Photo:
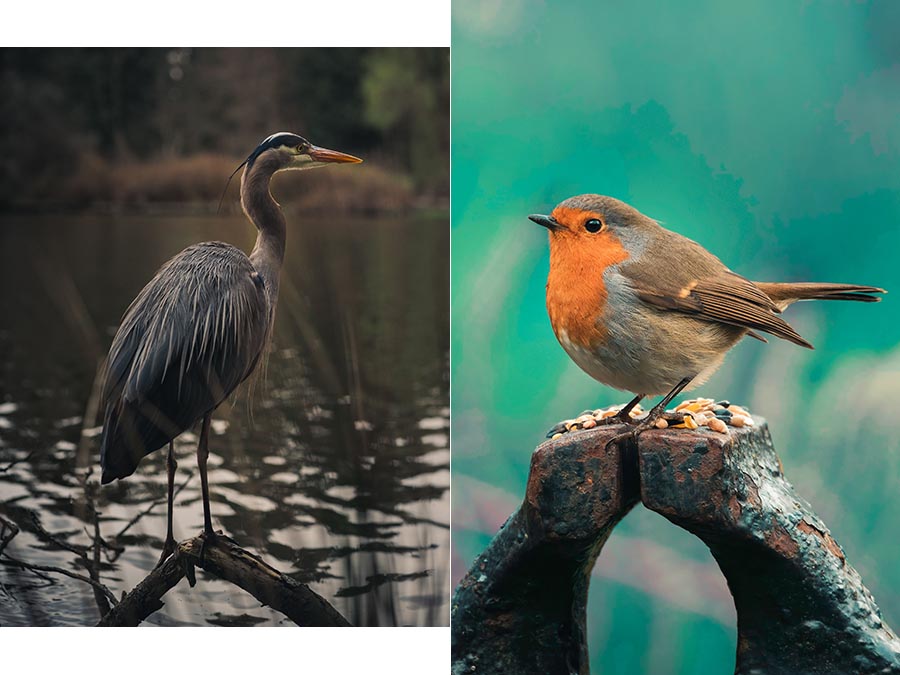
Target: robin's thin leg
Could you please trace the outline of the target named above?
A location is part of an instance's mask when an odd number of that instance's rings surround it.
[[[642,393],[638,395],[616,413],[616,414],[596,421],[597,426],[612,424],[638,424],[635,420],[630,417],[630,413],[637,404],[645,397]],[[546,437],[551,438],[557,434],[562,434],[567,433],[566,421],[562,421],[554,426],[547,432]],[[585,411],[581,415],[592,414],[593,411]]]
[[[647,415],[632,429],[622,434],[617,435],[607,442],[607,446],[615,443],[630,435],[636,442],[639,435],[645,431],[654,428],[657,421],[660,417],[666,416],[666,408],[674,399],[694,378],[692,377],[686,377],[681,380],[659,403],[651,409]],[[673,413],[671,421],[680,421],[684,418],[684,413]]]
[[[163,549],[157,565],[159,566],[174,552],[176,544],[173,534],[174,480],[177,463],[174,454],[174,442],[170,440],[167,457],[168,491],[167,532]]]
[[[203,418],[197,452],[198,467],[200,472],[202,496],[204,513],[204,536],[211,537],[215,536],[212,526],[210,509],[209,492],[207,473],[208,445],[208,440],[211,418],[211,413],[207,413]]]
[[[612,418],[618,419],[621,423],[630,424],[635,424],[634,420],[631,418],[630,413],[637,404],[646,396],[642,394],[639,394],[615,414]]]

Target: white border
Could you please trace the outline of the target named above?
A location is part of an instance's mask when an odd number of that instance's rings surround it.
[[[362,46],[404,47],[417,46],[450,47],[450,0],[300,1],[246,0],[242,3],[159,0],[149,3],[82,0],[78,2],[5,2],[0,29],[0,44],[7,47],[38,46],[268,46],[301,47]],[[170,629],[4,628],[0,632],[3,672],[93,674],[122,670],[134,675],[180,672],[279,673],[284,672],[381,675],[444,675],[450,669],[450,628],[305,629],[215,628]]]
[[[211,628],[69,628],[3,628],[0,632],[0,650],[3,654],[3,671],[7,673],[67,673],[73,675],[93,675],[111,672],[125,672],[129,675],[159,675],[167,673],[220,673],[249,675],[291,673],[334,675],[446,675],[450,667],[449,628],[304,628]]]
[[[148,2],[98,0],[54,1],[5,2],[0,27],[0,43],[4,46],[277,46],[288,47],[389,46],[402,47],[423,46],[450,47],[450,0],[318,0],[314,2],[299,0],[245,0],[241,1],[159,0]]]

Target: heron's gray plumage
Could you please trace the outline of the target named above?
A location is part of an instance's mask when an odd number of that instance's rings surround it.
[[[113,342],[107,362],[102,398],[105,412],[101,450],[102,484],[131,475],[142,458],[169,443],[167,468],[169,505],[166,539],[160,563],[174,548],[172,517],[175,463],[172,440],[195,422],[202,419],[197,454],[203,504],[205,536],[213,536],[207,475],[208,439],[212,411],[254,371],[271,335],[286,241],[286,222],[269,189],[271,177],[278,171],[308,169],[335,163],[359,163],[362,159],[313,145],[298,135],[282,131],[265,139],[242,164],[241,201],[244,212],[259,231],[256,244],[250,255],[228,244],[213,241],[189,247],[165,264],[129,307]]]
[[[132,474],[142,456],[154,451],[189,427],[197,418],[214,409],[252,372],[264,349],[274,309],[265,292],[265,285],[245,252],[221,242],[209,242],[189,247],[165,264],[127,310],[109,353],[103,396],[107,409],[101,455],[104,483]]]

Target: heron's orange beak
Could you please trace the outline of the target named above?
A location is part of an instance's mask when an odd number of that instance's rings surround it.
[[[363,160],[354,156],[336,151],[320,147],[312,146],[307,153],[311,158],[319,162],[328,163],[361,163]]]

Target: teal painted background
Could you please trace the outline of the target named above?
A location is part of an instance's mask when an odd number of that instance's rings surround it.
[[[787,319],[817,346],[813,353],[783,342],[742,341],[716,376],[696,393],[741,402],[768,419],[788,477],[824,519],[878,601],[889,624],[900,627],[900,296],[900,2],[557,2],[456,0],[453,13],[452,92],[452,412],[454,573],[457,580],[522,497],[531,451],[552,423],[588,408],[625,401],[628,396],[595,383],[566,358],[549,328],[543,294],[548,265],[546,233],[525,219],[576,193],[599,192],[621,198],[713,251],[736,271],[753,279],[839,281],[881,285],[894,292],[881,305],[806,303],[789,309]],[[734,667],[734,608],[718,569],[702,543],[640,507],[616,529],[595,571],[588,614],[593,670],[607,673],[725,673]]]

